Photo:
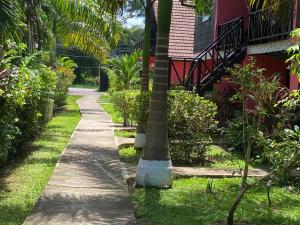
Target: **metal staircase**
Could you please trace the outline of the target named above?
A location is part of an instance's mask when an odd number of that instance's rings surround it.
[[[195,58],[191,59],[170,58],[169,80],[171,81],[171,71],[175,71],[176,77],[178,80],[178,85],[181,85],[186,91],[193,91],[200,94],[210,89],[214,83],[222,77],[226,71],[227,68],[239,62],[245,55],[247,47],[248,37],[247,33],[244,28],[244,25],[247,21],[248,17],[244,18],[239,18],[225,24],[220,36],[197,56]],[[179,72],[175,65],[176,65],[176,61],[184,61],[183,71]]]

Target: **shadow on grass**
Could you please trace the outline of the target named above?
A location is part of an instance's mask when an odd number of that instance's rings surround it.
[[[169,190],[145,189],[137,189],[133,195],[133,199],[138,205],[137,214],[139,217],[146,218],[150,225],[211,225],[221,221],[225,221],[227,214],[229,208],[238,191],[239,185],[239,179],[224,179],[216,180],[215,189],[213,194],[206,193],[205,189],[207,180],[203,179],[184,179],[175,181],[173,188]],[[272,196],[273,204],[272,208],[269,208],[265,189],[261,187],[249,191],[238,208],[235,219],[244,223],[260,225],[300,225],[300,196],[295,194],[291,194],[275,187],[271,194]]]

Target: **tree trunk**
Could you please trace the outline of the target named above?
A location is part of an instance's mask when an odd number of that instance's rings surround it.
[[[168,149],[168,135],[167,112],[167,103],[168,81],[168,76],[169,60],[168,56],[170,24],[171,16],[172,0],[166,0],[158,2],[158,19],[157,42],[155,64],[155,74],[153,82],[153,87],[150,106],[149,118],[148,122],[146,140],[146,144],[145,149],[143,154],[143,158],[149,160],[166,160],[170,159],[170,155]]]
[[[151,42],[150,44],[151,28],[151,9],[153,4],[152,4],[151,0],[147,0],[146,2],[145,15],[145,23],[144,34],[143,55],[142,69],[141,84],[141,92],[145,92],[149,91],[149,68],[150,54],[150,50]],[[139,123],[136,129],[136,133],[137,133],[135,140],[135,147],[138,149],[142,149],[145,145],[145,129],[144,125]]]
[[[234,201],[231,206],[230,211],[229,209],[227,220],[227,225],[234,225],[234,215],[237,208],[249,187],[249,186],[247,183],[249,168],[250,159],[251,155],[251,146],[252,144],[250,140],[248,140],[247,145],[245,149],[245,163],[240,190]]]
[[[151,0],[147,0],[146,4],[145,13],[145,22],[144,35],[143,54],[142,70],[141,85],[141,91],[148,91],[149,89],[149,71],[150,51],[150,46],[151,26],[151,11],[152,5]]]
[[[172,5],[172,0],[161,0],[158,4],[158,23],[156,48],[155,69],[155,75],[154,77],[152,94],[150,102],[150,109],[146,135],[146,141],[143,153],[139,163],[137,174],[137,184],[144,186],[155,186],[159,187],[173,184],[172,183],[172,169],[168,147],[167,99],[168,85],[168,78],[169,60],[168,55],[169,39]]]

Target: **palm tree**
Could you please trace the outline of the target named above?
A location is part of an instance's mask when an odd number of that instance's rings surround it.
[[[146,141],[142,156],[140,159],[138,167],[136,180],[138,185],[145,186],[157,186],[155,187],[170,186],[172,183],[172,165],[168,145],[168,135],[167,112],[168,73],[168,67],[169,63],[168,54],[169,37],[171,18],[172,4],[172,0],[160,0],[158,4],[158,20],[157,35],[155,75],[154,77],[152,94],[150,104],[150,110],[146,136]]]
[[[143,5],[145,12],[145,26],[144,31],[143,52],[142,72],[141,81],[141,92],[148,92],[149,90],[149,72],[150,52],[150,48],[151,42],[150,44],[151,28],[151,10],[155,1],[156,0],[146,0],[146,4],[145,5],[144,0],[140,0]],[[143,148],[145,145],[145,128],[142,124],[138,124],[136,131],[135,146],[137,148]]]
[[[59,38],[65,46],[73,46],[78,48],[84,52],[95,56],[101,60],[105,60],[109,53],[110,47],[116,45],[120,37],[120,26],[115,17],[116,11],[123,8],[124,0],[83,0],[79,1],[75,0],[67,0],[63,1],[59,0],[0,0],[0,44],[2,49],[5,40],[12,39],[15,41],[19,39],[27,44],[30,51],[45,49],[55,52],[56,43],[56,39]]]
[[[71,46],[76,47],[83,52],[94,56],[101,61],[105,61],[108,55],[109,55],[110,47],[116,45],[120,38],[121,28],[114,15],[117,9],[122,7],[123,1],[117,0],[112,1],[90,0],[79,1],[69,0],[65,1],[57,0],[51,0],[51,4],[54,6],[57,13],[55,20],[53,29],[59,40],[61,40],[64,46],[67,47]]]

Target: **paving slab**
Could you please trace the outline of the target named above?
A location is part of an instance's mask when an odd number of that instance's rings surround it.
[[[100,107],[97,102],[100,94],[92,90],[70,88],[71,94],[82,95],[78,102],[82,117],[69,143],[55,169],[48,183],[32,212],[23,224],[26,225],[112,225],[129,225],[136,224],[133,207],[130,202],[128,189],[121,172],[121,166],[118,155],[116,142],[113,133],[114,125],[111,121],[111,119]]]

